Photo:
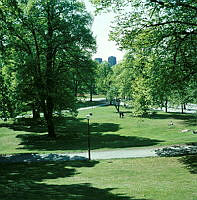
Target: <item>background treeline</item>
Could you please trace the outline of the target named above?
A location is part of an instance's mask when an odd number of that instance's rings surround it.
[[[166,105],[166,111],[168,103],[185,106],[188,102],[193,103],[197,103],[197,13],[197,2],[190,0],[175,0],[171,1],[167,0],[135,0],[131,1],[125,0],[117,1],[111,0],[107,1],[91,0],[97,7],[97,11],[101,12],[106,9],[111,9],[116,11],[117,16],[114,22],[110,36],[111,40],[116,41],[120,48],[124,49],[127,53],[122,62],[112,68],[105,80],[101,82],[109,87],[105,92],[107,96],[131,100],[130,102],[136,115],[142,115],[147,113],[150,107],[157,106],[162,107]]]

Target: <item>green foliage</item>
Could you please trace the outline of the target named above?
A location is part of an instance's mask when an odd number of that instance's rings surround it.
[[[96,79],[96,87],[99,94],[104,94],[106,95],[110,87],[111,81],[110,83],[110,78],[112,74],[112,69],[108,63],[106,62],[102,62],[101,64],[97,64]]]
[[[146,115],[149,108],[149,105],[151,105],[151,98],[149,86],[147,86],[147,82],[143,77],[139,77],[137,78],[136,78],[133,84],[133,90],[132,97],[133,101],[132,102],[133,108],[133,112],[135,116],[143,116],[145,113]]]
[[[169,100],[177,103],[186,103],[193,100],[191,99],[197,99],[194,87],[191,86],[196,83],[197,67],[197,57],[196,53],[197,39],[197,35],[196,31],[197,23],[196,19],[197,16],[196,1],[172,1],[164,0],[160,1],[152,0],[144,0],[146,1],[135,0],[131,1],[127,0],[116,1],[112,0],[97,1],[97,0],[91,2],[97,7],[97,11],[99,11],[111,8],[116,11],[117,17],[113,24],[113,28],[109,37],[118,44],[120,48],[127,50],[129,56],[123,64],[125,69],[129,65],[132,75],[131,80],[128,80],[132,86],[132,90],[126,87],[126,83],[123,84],[127,91],[131,91],[131,94],[135,107],[142,107],[141,112],[143,113],[150,104],[155,105],[162,105],[164,101]],[[122,81],[118,89],[122,93]],[[131,64],[129,57],[133,59],[133,63]],[[118,73],[123,75],[123,72]]]
[[[0,60],[0,102],[1,102],[0,109],[0,118],[4,118],[4,120],[7,120],[7,118],[14,117],[18,113],[16,95],[16,74],[14,68],[14,62],[12,61],[8,61],[5,63],[4,64],[3,60]]]
[[[111,86],[117,88],[117,97],[122,98],[130,98],[131,96],[131,88],[133,76],[131,68],[129,66],[130,63],[132,66],[132,63],[128,61],[130,60],[124,60],[124,61],[118,64],[113,67],[113,75],[111,77]]]
[[[84,69],[90,62],[91,54],[95,49],[95,40],[92,35],[90,28],[92,21],[92,17],[86,12],[84,4],[78,1],[71,1],[55,0],[51,1],[45,0],[31,1],[7,0],[0,2],[0,25],[2,30],[3,46],[6,50],[3,55],[6,60],[9,56],[14,62],[14,70],[16,74],[17,96],[17,100],[20,101],[20,105],[26,105],[32,107],[41,107],[52,134],[54,136],[54,130],[52,121],[52,117],[54,109],[58,110],[67,109],[75,110],[74,104],[76,100],[73,87],[73,79],[80,74],[83,78],[86,74]]]

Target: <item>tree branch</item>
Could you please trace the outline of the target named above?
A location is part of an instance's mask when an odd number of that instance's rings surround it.
[[[176,2],[175,4],[171,3],[166,3],[162,1],[158,0],[150,0],[150,2],[159,4],[160,5],[164,7],[174,7],[179,6],[195,10],[196,11],[197,11],[197,7],[192,6],[188,4],[181,2]]]
[[[177,2],[175,6],[178,5],[176,6],[181,6],[187,8],[192,9],[196,11],[197,11],[197,7],[192,6],[188,4],[180,2]]]
[[[177,24],[175,23],[189,25],[193,26],[197,26],[197,24],[188,22],[179,21],[177,20],[178,21],[173,21],[165,22],[154,24],[146,25],[146,27],[163,26],[161,25],[172,24]]]

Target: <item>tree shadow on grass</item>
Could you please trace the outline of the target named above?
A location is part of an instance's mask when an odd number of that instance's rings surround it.
[[[186,113],[184,114],[174,112],[168,113],[164,113],[164,112],[162,113],[155,113],[151,115],[146,116],[145,118],[156,119],[165,119],[174,120],[172,119],[177,120],[182,120],[182,121],[185,125],[192,126],[196,126],[197,124],[197,115],[195,114]]]
[[[46,124],[44,119],[42,118],[38,120],[34,120],[33,118],[18,118],[20,119],[16,119],[13,123],[2,123],[1,122],[0,127],[6,127],[14,130],[15,131],[23,131],[28,132],[43,133],[47,132],[47,129]]]
[[[26,149],[34,151],[43,151],[64,150],[70,151],[75,150],[87,150],[87,136],[85,135],[78,136],[78,138],[68,139],[67,137],[63,136],[59,137],[55,140],[53,140],[49,139],[46,135],[41,135],[41,136],[33,134],[24,134],[16,136],[22,140],[23,141],[19,144],[24,146],[17,149]],[[123,148],[136,147],[151,146],[155,145],[161,142],[163,142],[162,140],[158,140],[140,137],[130,136],[123,136],[112,134],[107,134],[105,135],[101,133],[92,133],[90,137],[91,145],[91,149],[94,150],[104,148]]]
[[[189,171],[193,174],[197,174],[197,154],[195,155],[191,155],[185,156],[180,158],[179,161],[184,164]]]
[[[161,112],[157,113],[157,112],[151,115],[149,115],[146,117],[153,119],[172,119],[185,120],[196,119],[196,118],[195,114],[191,114],[187,113],[183,114],[175,112],[166,113],[162,112],[161,114]]]
[[[56,140],[48,138],[46,133],[44,124],[40,124],[40,126],[36,131],[37,125],[32,124],[30,127],[31,123],[29,119],[26,121],[21,119],[20,123],[16,124],[10,124],[8,128],[18,131],[25,131],[31,133],[23,134],[19,133],[16,137],[21,139],[21,143],[18,149],[25,149],[33,151],[43,151],[66,150],[71,151],[78,150],[80,151],[87,150],[87,122],[84,122],[83,118],[78,119],[70,117],[66,117],[62,118],[55,118],[56,130],[57,136]],[[121,129],[119,124],[111,123],[92,123],[90,126],[90,130],[91,148],[92,150],[104,148],[125,148],[132,147],[151,146],[165,141],[133,136],[122,136],[116,133],[114,133]]]
[[[19,200],[23,199],[32,200],[41,200],[45,199],[52,200],[102,200],[146,200],[144,199],[138,199],[126,196],[122,194],[112,194],[111,191],[115,188],[108,188],[102,189],[94,187],[89,183],[82,182],[78,184],[68,184],[66,180],[67,177],[72,177],[78,174],[77,168],[84,167],[94,167],[99,161],[93,161],[89,162],[83,161],[70,161],[68,162],[63,162],[25,163],[16,163],[12,164],[4,163],[0,163],[0,170],[1,174],[0,185],[0,199],[5,200]],[[47,180],[50,180],[50,183],[47,183]],[[57,184],[55,184],[55,180],[57,180]]]
[[[73,122],[63,127],[57,132],[59,133],[58,137],[54,140],[49,139],[46,134],[42,135],[34,134],[19,134],[17,137],[21,139],[20,145],[23,145],[23,147],[19,147],[20,149],[37,150],[42,151],[65,150],[87,150],[87,123],[83,122]],[[91,148],[92,150],[104,148],[119,148],[149,146],[155,145],[164,141],[158,140],[147,138],[132,136],[122,136],[118,134],[112,134],[120,129],[119,124],[109,123],[93,123],[90,127],[90,134]]]

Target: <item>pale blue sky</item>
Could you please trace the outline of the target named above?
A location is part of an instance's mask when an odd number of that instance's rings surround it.
[[[109,36],[111,21],[113,20],[114,16],[114,14],[112,13],[103,13],[96,16],[94,16],[94,20],[92,28],[92,30],[94,34],[95,37],[96,35],[97,47],[97,53],[92,57],[94,58],[99,57],[103,59],[103,60],[107,60],[109,56],[114,56],[118,59],[116,60],[119,61],[123,58],[123,52],[121,52],[113,41],[109,41]],[[84,0],[85,3],[88,11],[92,13],[93,13],[94,9],[93,7],[88,0]]]

